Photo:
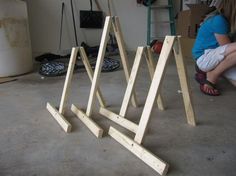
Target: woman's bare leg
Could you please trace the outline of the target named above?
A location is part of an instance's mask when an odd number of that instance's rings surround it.
[[[228,44],[227,49],[226,47],[225,54],[226,56],[234,52],[236,52],[236,42]]]
[[[215,86],[209,83],[211,83],[215,84],[220,76],[228,69],[236,65],[236,43],[232,43],[228,45],[225,52],[225,57],[223,61],[218,65],[217,66],[215,69],[208,72],[207,71],[206,78],[207,76],[207,81],[210,81],[204,84],[200,85],[200,90],[204,93],[209,95],[216,96],[220,95],[220,92],[214,87]]]
[[[209,72],[207,72],[207,80],[213,83],[216,83],[217,81],[217,80],[222,73],[228,69],[236,65],[236,51],[234,52],[232,52],[226,56],[226,58],[213,70]]]

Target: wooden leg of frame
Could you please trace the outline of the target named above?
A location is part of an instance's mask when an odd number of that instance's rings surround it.
[[[159,109],[159,110],[164,111],[165,109],[165,107],[163,99],[161,94],[159,94],[157,98],[157,105]]]
[[[184,61],[181,48],[180,39],[178,36],[174,46],[174,51],[177,68],[177,70],[179,78],[182,91],[183,98],[184,102],[185,110],[188,124],[193,125],[191,126],[196,126],[194,109],[193,106],[190,90],[189,81],[187,75],[187,70]]]
[[[61,113],[49,103],[47,103],[47,107],[46,107],[47,109],[58,123],[62,128],[64,131],[68,133],[71,132],[71,128],[72,128],[71,124],[67,121]]]
[[[97,138],[101,138],[103,134],[103,129],[100,127],[90,118],[81,110],[76,107],[76,106],[72,104],[71,109],[71,111],[77,115],[77,116],[89,129]]]
[[[93,77],[93,71],[91,66],[88,60],[88,58],[85,51],[83,47],[80,47],[80,55],[84,65],[88,74],[89,78],[91,81],[92,83]],[[106,107],[105,100],[104,100],[99,87],[97,89],[96,95],[101,107]]]
[[[134,139],[137,143],[141,144],[150,118],[154,103],[157,95],[159,94],[160,90],[160,86],[162,82],[169,57],[176,37],[174,36],[166,36],[160,55],[155,71],[153,78],[147,97],[142,114],[140,120],[138,130],[135,136],[135,139]]]
[[[155,73],[155,68],[153,60],[153,58],[150,47],[147,47],[147,54],[145,54],[146,59],[149,71],[149,72],[151,79],[153,79],[154,71]],[[157,105],[159,109],[163,111],[164,109],[165,111],[165,107],[163,99],[161,95],[161,93],[160,93],[157,98]]]
[[[122,145],[127,149],[152,168],[161,175],[166,175],[169,165],[159,158],[153,154],[137,143],[136,142],[112,127],[110,127],[109,131],[109,135]]]
[[[130,68],[129,66],[127,54],[125,49],[125,45],[121,29],[118,17],[113,17],[113,23],[112,23],[115,36],[117,41],[120,54],[123,67],[125,73],[125,77],[127,82],[129,81],[130,72]],[[136,95],[134,90],[131,101],[133,106],[135,107],[139,107],[138,106]]]
[[[66,100],[67,100],[69,92],[68,92],[70,87],[73,74],[74,70],[75,63],[77,58],[78,50],[80,48],[75,47],[77,48],[72,48],[71,57],[70,59],[68,68],[66,77],[63,90],[60,103],[59,108],[59,113],[63,115],[64,113]]]
[[[127,111],[131,97],[133,93],[135,83],[137,79],[137,75],[139,70],[142,57],[143,54],[145,49],[143,48],[145,47],[138,47],[135,58],[134,62],[130,75],[129,79],[125,93],[122,103],[119,115],[123,117],[125,117],[127,113]]]
[[[65,132],[69,133],[70,132],[72,127],[70,123],[64,118],[63,113],[64,115],[66,101],[68,97],[69,91],[69,87],[70,87],[73,74],[75,64],[77,56],[78,50],[78,48],[72,48],[71,56],[70,59],[69,64],[65,81],[62,94],[60,103],[59,108],[59,110],[58,110],[55,108],[49,103],[48,102],[46,107],[50,113],[51,113],[54,118],[59,124]]]
[[[104,58],[107,44],[108,40],[109,33],[111,26],[111,17],[106,17],[105,24],[104,23],[104,28],[101,40],[100,48],[99,49],[98,56],[94,73],[94,75],[93,79],[90,93],[86,113],[86,114],[89,118],[91,115],[94,103],[94,100],[95,94],[97,91],[97,89],[99,82],[101,70]]]

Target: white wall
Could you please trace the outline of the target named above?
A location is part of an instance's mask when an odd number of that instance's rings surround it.
[[[60,19],[61,13],[61,4],[63,0],[26,0],[28,6],[29,20],[32,44],[33,51],[34,55],[35,55],[47,52],[52,52],[57,53],[59,44]],[[128,50],[135,50],[138,46],[146,44],[147,13],[147,8],[144,6],[136,4],[136,0],[112,0],[112,11],[113,15],[117,15],[119,17],[125,41]],[[74,0],[76,21],[77,27],[77,31],[79,43],[84,41],[90,45],[98,45],[101,37],[101,30],[97,29],[79,29],[79,11],[89,9],[89,0]],[[64,0],[66,5],[65,8],[65,12],[63,28],[63,33],[62,50],[70,50],[72,46],[75,46],[75,44],[73,28],[70,4],[70,0]],[[155,32],[164,35],[169,33],[169,25],[159,26]],[[162,10],[156,13],[155,17],[165,19],[163,18],[167,18],[167,13]],[[107,0],[98,0],[100,3],[103,10],[107,12]],[[159,3],[165,4],[167,0],[158,1]]]

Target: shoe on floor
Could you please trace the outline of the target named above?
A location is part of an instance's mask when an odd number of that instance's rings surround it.
[[[216,88],[215,84],[214,84],[207,80],[204,80],[206,81],[202,84],[200,84],[200,90],[205,94],[211,96],[219,96],[220,94],[219,90]]]

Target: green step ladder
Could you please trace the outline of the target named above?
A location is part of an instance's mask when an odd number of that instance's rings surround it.
[[[153,24],[160,24],[169,23],[170,25],[171,36],[176,34],[175,23],[174,15],[173,0],[168,0],[168,4],[164,5],[153,5],[151,4],[151,0],[149,0],[148,4],[147,17],[147,45],[150,45],[151,41],[157,37],[155,37],[151,36],[152,31],[151,30]],[[167,21],[158,21],[156,22],[152,21],[153,17],[152,16],[152,12],[153,10],[157,10],[159,9],[164,9],[168,10],[169,16],[169,20]]]

